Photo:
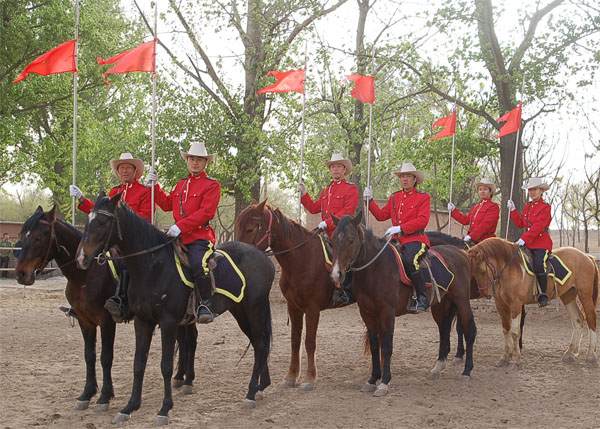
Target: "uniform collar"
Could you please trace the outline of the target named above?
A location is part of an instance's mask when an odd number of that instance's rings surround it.
[[[329,184],[332,185],[336,185],[345,184],[347,179],[343,178],[339,180],[331,180],[333,181]]]
[[[121,183],[120,189],[129,189],[139,180],[135,179],[133,182],[129,183]]]
[[[405,194],[409,195],[413,194],[416,190],[415,186],[414,188],[413,186],[412,190],[408,191],[405,191],[403,188],[401,192],[405,193]]]
[[[203,178],[207,176],[206,171],[203,171],[203,172],[195,176],[190,173],[188,175],[188,179],[198,179]]]
[[[531,201],[532,206],[533,205],[537,205],[539,203],[544,202],[542,197],[539,198],[539,199],[535,201]]]
[[[482,199],[481,198],[480,203],[483,203],[481,204],[488,202],[489,199],[487,198],[486,199]]]

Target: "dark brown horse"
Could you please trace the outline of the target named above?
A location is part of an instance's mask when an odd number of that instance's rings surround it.
[[[350,270],[354,271],[352,287],[363,320],[366,326],[372,361],[372,369],[371,376],[361,391],[374,392],[374,396],[382,396],[388,394],[388,385],[391,379],[390,365],[392,352],[395,317],[406,313],[409,299],[413,292],[411,287],[402,282],[394,249],[383,240],[374,237],[370,230],[366,230],[361,224],[362,212],[353,217],[345,215],[341,220],[334,217],[337,227],[332,237],[333,247],[333,264],[332,279],[337,282],[341,282],[345,273]],[[450,347],[450,333],[453,320],[457,312],[460,316],[467,343],[467,351],[464,370],[462,376],[468,379],[473,366],[472,355],[476,332],[475,324],[469,301],[470,276],[470,266],[466,252],[451,246],[439,246],[435,249],[444,259],[455,277],[447,292],[440,291],[440,302],[437,297],[432,300],[431,313],[438,327],[440,339],[438,358],[429,378],[439,378],[441,371],[445,368]],[[381,366],[380,355],[383,359],[383,372]],[[381,382],[376,388],[376,383],[380,378]],[[430,299],[434,291],[429,290]]]
[[[300,386],[300,390],[313,390],[317,376],[315,358],[317,331],[319,322],[320,312],[328,308],[335,287],[326,268],[322,242],[316,234],[287,217],[278,209],[273,208],[265,200],[259,204],[254,203],[241,212],[236,221],[236,239],[256,246],[263,251],[270,247],[282,269],[279,284],[286,301],[291,325],[291,356],[289,369],[282,385],[290,387],[296,386],[299,380],[300,366],[300,349],[303,327],[303,320],[306,315],[306,326],[305,347],[307,355],[307,367],[303,382]]]
[[[15,270],[16,279],[20,284],[29,285],[34,284],[36,274],[42,271],[50,260],[55,260],[63,274],[68,279],[65,294],[77,318],[84,340],[84,353],[86,365],[86,380],[83,392],[79,397],[75,409],[82,410],[87,409],[90,401],[97,391],[96,370],[96,347],[97,327],[100,327],[102,346],[100,359],[103,370],[103,383],[100,396],[96,406],[96,411],[107,411],[110,401],[114,396],[111,374],[115,333],[115,325],[109,313],[103,309],[107,298],[114,294],[116,285],[107,265],[101,266],[94,262],[88,271],[80,270],[75,263],[75,255],[82,233],[62,220],[55,218],[56,206],[46,213],[40,205],[30,218],[24,223],[20,235],[22,247]]]

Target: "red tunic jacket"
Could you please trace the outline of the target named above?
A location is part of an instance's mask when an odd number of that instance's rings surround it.
[[[113,187],[109,192],[108,196],[112,197],[122,191],[121,201],[125,201],[129,207],[141,217],[147,219],[150,223],[151,217],[151,188],[142,184],[137,179],[135,181],[129,184],[123,184]],[[78,205],[78,209],[88,214],[89,214],[95,204],[86,197],[83,202]]]
[[[359,199],[359,193],[358,188],[355,184],[349,183],[343,179],[339,181],[332,181],[329,186],[322,191],[317,201],[313,201],[308,193],[301,198],[301,203],[310,213],[315,214],[320,212],[323,220],[327,222],[326,232],[330,238],[336,228],[330,215],[332,214],[339,218],[345,215],[352,214],[356,211]]]
[[[207,176],[206,171],[200,174],[195,176],[189,174],[186,179],[180,180],[168,196],[167,196],[157,183],[155,190],[155,198],[158,205],[165,211],[172,211],[175,222],[181,232],[182,243],[187,244],[200,239],[204,239],[215,243],[215,233],[208,222],[214,218],[220,199],[220,185],[218,181]]]
[[[374,200],[370,200],[369,210],[380,222],[391,218],[393,226],[401,225],[403,234],[399,236],[395,236],[403,246],[405,243],[418,241],[430,246],[430,242],[424,231],[428,224],[431,210],[430,203],[430,195],[424,192],[414,189],[410,192],[400,191],[392,194],[384,208],[380,208]]]
[[[451,214],[453,218],[463,225],[469,225],[468,234],[474,242],[479,242],[487,238],[494,237],[500,214],[499,205],[490,199],[482,199],[480,203],[472,207],[468,215],[462,214],[458,209],[454,209]]]
[[[521,237],[528,248],[535,249],[545,249],[551,251],[553,244],[548,231],[549,226],[551,222],[551,206],[541,198],[534,202],[533,201],[526,203],[521,216],[516,209],[510,212],[510,217],[517,227],[522,228],[528,229]]]

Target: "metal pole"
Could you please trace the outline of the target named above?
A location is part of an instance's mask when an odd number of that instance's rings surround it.
[[[372,136],[372,129],[373,107],[373,103],[369,103],[369,120],[368,155],[367,183],[367,187],[370,187],[371,169],[371,158]],[[365,198],[365,225],[368,229],[369,221],[369,214],[368,205],[369,203],[368,198]],[[374,46],[372,46],[372,55],[371,70],[371,74],[374,79]]]
[[[453,188],[453,175],[454,167],[455,145],[455,132],[452,136],[452,143],[451,164],[451,170],[450,191],[450,195],[449,200],[450,204],[452,202]],[[451,214],[451,210],[449,210],[448,234],[449,235],[451,235],[451,221],[452,219]],[[456,114],[456,102],[455,105],[454,114]]]
[[[73,108],[73,136],[72,175],[72,184],[76,186],[76,168],[77,146],[77,103],[78,81],[78,73],[77,69],[78,61],[78,36],[79,14],[78,0],[75,0],[75,6],[74,10],[75,16],[75,65],[76,70],[74,74],[74,85]],[[76,198],[72,196],[72,224],[75,225],[76,202]]]
[[[156,101],[156,50],[157,28],[157,2],[155,2],[155,10],[154,33],[155,42],[154,47],[154,66],[153,81],[152,104],[152,115],[151,138],[152,145],[151,154],[151,166],[153,170],[155,167],[155,135],[156,113],[157,108]],[[156,181],[152,181],[151,186],[151,224],[155,225],[154,224],[154,211],[155,207],[154,200],[155,202],[154,186],[156,183]]]
[[[307,42],[305,42],[305,56],[304,71],[303,94],[302,118],[301,133],[301,156],[299,172],[299,176],[298,183],[301,183],[303,180],[303,162],[304,152],[305,130],[305,115],[306,105],[305,84],[307,73]],[[302,225],[301,214],[302,213],[301,198],[302,196],[299,190],[298,201],[298,222]]]

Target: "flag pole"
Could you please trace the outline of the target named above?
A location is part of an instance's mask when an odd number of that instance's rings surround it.
[[[152,114],[151,137],[152,148],[151,149],[151,166],[153,170],[155,167],[155,135],[156,113],[157,108],[156,101],[156,43],[155,41],[154,49],[154,69],[153,78],[152,101]],[[154,213],[155,205],[154,203],[155,199],[154,186],[157,182],[152,180],[151,185],[151,224],[154,225]],[[157,6],[158,2],[155,1],[154,32],[154,37],[156,41],[157,38]]]
[[[306,105],[305,84],[307,73],[307,43],[305,40],[305,52],[304,75],[303,89],[302,100],[302,113],[301,136],[301,154],[298,183],[303,183],[303,162],[304,152],[305,130],[305,115]],[[302,210],[301,201],[302,195],[300,191],[298,191],[298,222],[302,225],[301,213],[302,215]]]
[[[452,140],[451,163],[451,170],[450,187],[450,191],[449,202],[452,203],[453,189],[453,176],[455,160],[455,141],[456,129],[452,136]],[[448,233],[448,235],[451,235],[451,222],[452,218],[451,214],[452,210],[449,210]],[[455,97],[454,108],[453,113],[456,114],[456,95]]]
[[[371,187],[371,158],[372,136],[372,129],[373,107],[373,102],[369,104],[369,125],[368,148],[367,183],[367,187]],[[368,208],[369,202],[368,198],[365,198],[365,225],[368,229],[369,223],[369,212]],[[374,44],[372,47],[371,70],[371,74],[374,79]]]
[[[518,150],[519,139],[522,125],[522,119],[517,132],[515,141],[514,156],[512,176],[511,183],[511,188],[509,198],[511,201],[513,197],[514,183],[515,179],[517,158]],[[509,230],[510,224],[510,208],[508,214],[506,225],[505,239],[509,240],[508,239]],[[525,75],[523,74],[521,93],[521,101],[523,96]],[[522,116],[522,110],[521,113]]]
[[[75,0],[75,6],[74,10],[75,18],[75,60],[74,87],[73,108],[73,133],[72,176],[72,184],[76,186],[76,168],[77,146],[77,103],[78,81],[78,73],[77,69],[78,61],[78,36],[79,14],[79,9],[78,0]],[[76,199],[73,195],[72,200],[72,224],[75,225]]]

